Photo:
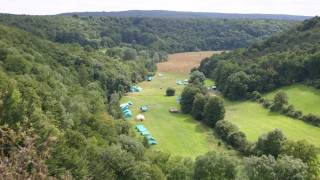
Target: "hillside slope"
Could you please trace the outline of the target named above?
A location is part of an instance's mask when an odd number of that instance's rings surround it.
[[[281,86],[288,85],[297,82],[309,80],[314,85],[319,87],[320,71],[320,17],[315,17],[305,21],[298,26],[281,34],[273,36],[264,42],[252,44],[249,48],[227,53],[204,60],[201,65],[200,69],[209,77],[216,81],[219,89],[226,96],[232,99],[241,99],[247,97],[252,91],[266,92]]]
[[[110,48],[120,46],[126,46],[133,47],[140,50],[145,49],[157,51],[165,51],[169,53],[176,52],[194,51],[203,50],[214,50],[233,49],[247,46],[250,42],[268,37],[295,25],[298,22],[292,21],[266,20],[248,20],[244,19],[240,20],[230,19],[231,20],[221,19],[179,19],[157,18],[137,18],[99,17],[84,17],[74,16],[70,17],[62,16],[26,16],[6,15],[2,14],[0,17],[0,22],[12,26],[25,30],[43,38],[60,43],[78,43],[84,46],[95,48]]]
[[[1,177],[5,179],[42,179],[51,176],[61,179],[116,179],[134,176],[137,170],[130,168],[138,163],[149,166],[153,166],[149,160],[140,158],[144,155],[145,149],[141,142],[133,138],[129,126],[121,117],[119,106],[120,96],[129,89],[133,82],[138,82],[144,80],[148,72],[153,72],[155,63],[151,61],[151,55],[138,52],[134,59],[124,59],[120,56],[109,56],[101,51],[93,50],[89,51],[76,44],[60,44],[52,42],[16,28],[0,25],[0,137],[1,147],[0,151]],[[155,173],[145,169],[145,173]],[[156,173],[162,175],[160,169]]]

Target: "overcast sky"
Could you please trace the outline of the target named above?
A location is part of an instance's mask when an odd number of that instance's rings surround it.
[[[320,0],[0,0],[0,13],[27,14],[40,15],[55,14],[69,12],[96,11],[111,11],[134,10],[168,10],[183,11],[206,12],[242,13],[253,13],[276,14],[306,15],[311,16],[320,15]]]

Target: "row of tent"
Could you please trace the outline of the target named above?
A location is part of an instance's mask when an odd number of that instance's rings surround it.
[[[130,109],[129,110],[130,106],[131,106],[133,105],[132,101],[129,101],[129,102],[121,104],[120,107],[121,110],[125,119],[131,118],[132,117],[132,113]]]
[[[137,129],[139,133],[145,137],[146,137],[146,140],[147,138],[149,144],[152,145],[156,145],[157,143],[157,141],[155,140],[147,129],[148,128],[146,128],[142,125],[136,125],[136,129]]]

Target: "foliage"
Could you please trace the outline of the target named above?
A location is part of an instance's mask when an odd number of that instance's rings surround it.
[[[184,158],[176,157],[177,158],[172,158],[168,163],[168,169],[169,171],[167,175],[167,179],[170,180],[178,180],[182,179],[187,180],[192,180],[194,175],[194,164],[193,160],[188,158]]]
[[[319,177],[320,169],[320,161],[318,157],[319,151],[314,145],[310,144],[307,141],[303,140],[302,140],[294,142],[295,141],[287,141],[283,146],[281,154],[283,154],[294,157],[295,158],[301,159],[307,166],[308,164],[308,172],[309,176],[313,179],[315,179]]]
[[[254,39],[258,39],[267,37],[274,33],[279,32],[297,23],[290,21],[268,20],[224,19],[200,19],[154,18],[132,17],[128,18],[108,17],[94,17],[40,16],[24,16],[6,15],[4,14],[0,16],[0,22],[8,25],[17,27],[41,37],[60,43],[77,43],[83,46],[94,48],[112,48],[120,46],[133,47],[140,50],[145,49],[162,52],[181,52],[203,50],[210,50],[233,49],[246,46]]]
[[[213,177],[217,179],[235,179],[237,173],[236,164],[234,160],[230,158],[223,155],[216,154],[215,152],[210,152],[206,154],[198,157],[195,162],[194,179],[212,179]]]
[[[286,138],[282,132],[281,130],[275,129],[275,130],[270,132],[265,135],[260,136],[257,143],[255,149],[256,147],[257,154],[273,155],[276,159],[281,152],[281,151],[286,140]]]
[[[277,93],[276,94],[274,98],[273,103],[273,104],[271,108],[271,110],[276,111],[278,111],[283,109],[283,106],[288,104],[288,98],[286,94],[284,92],[280,91]]]
[[[190,75],[189,83],[200,83],[200,84],[204,85],[204,82],[206,78],[203,73],[197,70],[195,71],[193,71]]]
[[[204,115],[204,108],[207,102],[207,98],[206,96],[201,94],[202,93],[198,93],[194,98],[193,105],[192,104],[192,109],[191,113],[193,117],[197,120],[202,120]]]
[[[181,98],[180,103],[182,112],[185,113],[191,113],[193,105],[193,102],[195,97],[199,92],[200,94],[200,89],[195,86],[191,85],[187,85],[183,90],[181,94]]]
[[[320,49],[319,42],[320,33],[319,29],[320,17],[315,17],[304,21],[298,26],[286,31],[286,32],[276,35],[264,41],[252,43],[248,48],[236,50],[231,52],[226,52],[218,56],[213,56],[202,61],[199,69],[209,78],[213,79],[217,84],[218,89],[227,97],[231,99],[235,99],[248,98],[248,95],[255,91],[262,93],[272,90],[278,87],[308,80],[313,81],[319,79],[320,75],[319,64],[319,53]]]
[[[245,134],[238,129],[238,127],[228,121],[224,120],[221,120],[217,122],[215,126],[215,131],[219,136],[233,147],[241,152],[245,154],[249,154],[251,153],[249,150],[249,143],[246,138]]]
[[[214,96],[210,96],[208,100],[204,107],[204,113],[203,111],[204,121],[205,123],[212,127],[214,127],[217,122],[224,119],[225,113],[224,103],[222,99],[218,97]]]
[[[49,176],[48,171],[47,165],[45,163],[45,159],[47,159],[49,154],[48,149],[48,144],[51,143],[49,139],[46,139],[46,141],[42,142],[41,147],[37,146],[36,141],[40,139],[30,135],[32,132],[24,132],[20,130],[15,131],[7,127],[0,127],[0,170],[1,178],[6,179],[44,179],[48,178],[51,179],[55,179]],[[65,178],[69,177],[66,174]]]
[[[174,96],[175,94],[175,89],[171,87],[170,87],[166,89],[166,96]]]
[[[264,155],[260,157],[252,157],[247,159],[245,171],[246,171],[249,179],[252,180],[258,179],[263,180],[290,180],[294,179],[298,180],[307,179],[309,178],[307,171],[307,166],[299,159],[295,159],[289,156],[283,156],[279,157],[276,161],[273,156],[266,156]]]

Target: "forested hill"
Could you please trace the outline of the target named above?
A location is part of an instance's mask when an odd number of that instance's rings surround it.
[[[140,142],[132,137],[127,123],[121,119],[121,113],[119,107],[119,100],[122,94],[127,91],[133,83],[144,80],[148,74],[155,70],[154,53],[125,48],[119,48],[108,53],[94,49],[86,48],[76,44],[65,44],[55,43],[19,29],[0,24],[0,147],[0,170],[1,178],[8,179],[50,179],[49,175],[61,179],[125,179],[135,177],[136,172],[144,169],[150,173],[161,173],[159,168],[146,170],[146,167],[154,166],[144,155],[145,148]],[[133,167],[138,165],[139,169]]]
[[[209,18],[232,19],[264,19],[287,20],[295,20],[299,21],[304,20],[311,17],[305,16],[292,15],[270,14],[244,14],[224,13],[220,13],[198,12],[189,12],[158,10],[131,10],[127,11],[104,12],[82,12],[68,13],[60,14],[58,15],[69,16],[76,14],[80,16],[97,16],[101,17],[105,16],[114,17],[155,17],[160,18],[158,17],[165,18],[198,18],[196,19],[203,18]]]
[[[0,23],[19,28],[32,33],[35,35],[60,43],[76,43],[93,48],[111,48],[121,46],[128,46],[140,50],[145,49],[157,51],[174,52],[179,52],[205,50],[211,50],[234,49],[248,46],[249,43],[256,40],[264,39],[295,25],[297,21],[262,20],[208,19],[179,19],[157,18],[129,18],[107,17],[90,17],[68,16],[24,16],[8,15],[2,14],[0,17]]]
[[[278,35],[273,36],[264,42],[252,44],[249,48],[235,51],[210,58],[203,61],[200,68],[206,75],[216,81],[220,90],[228,97],[232,99],[240,99],[248,97],[253,91],[266,92],[271,90],[277,87],[291,84],[295,82],[299,82],[306,81],[315,87],[320,88],[320,17],[314,17],[303,22],[298,26]]]

